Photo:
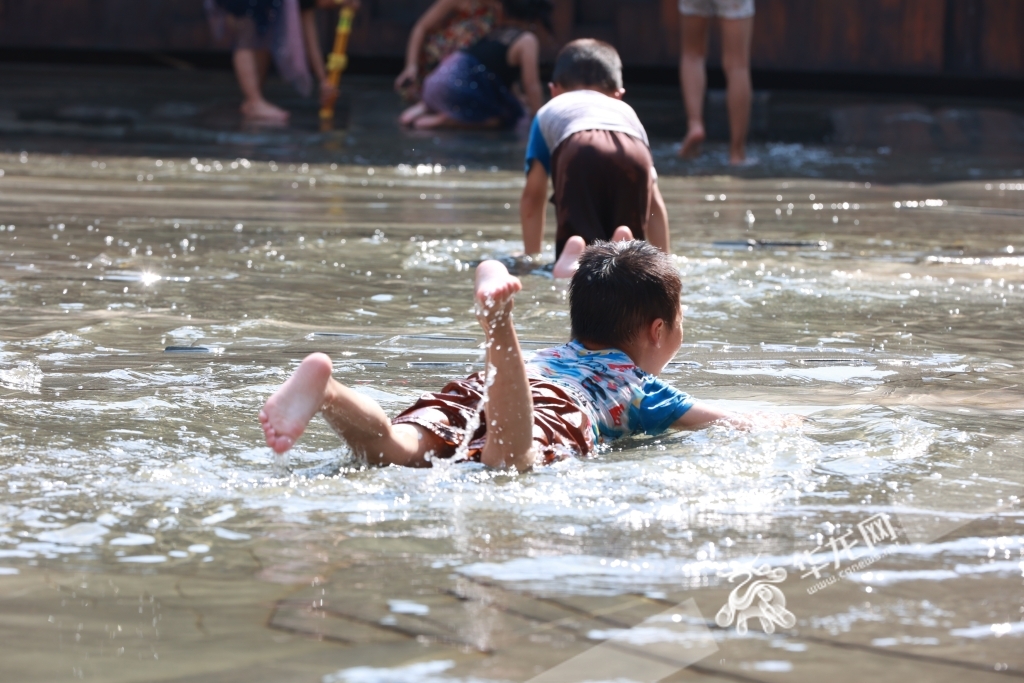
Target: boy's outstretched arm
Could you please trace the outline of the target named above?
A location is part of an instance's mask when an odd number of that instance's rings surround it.
[[[697,430],[716,423],[726,425],[742,430],[751,430],[758,428],[778,429],[782,428],[797,427],[803,424],[807,418],[797,414],[780,414],[759,412],[744,414],[725,411],[715,408],[701,402],[697,402],[681,417],[672,425],[672,429],[683,430]]]
[[[671,254],[671,240],[666,206],[657,183],[655,183],[653,189],[651,207],[652,214],[648,223],[647,232],[647,241],[667,254]]]
[[[520,209],[521,226],[525,253],[532,256],[540,253],[542,249],[542,242],[545,224],[546,202],[548,183],[548,176],[543,164],[533,159],[522,195]]]
[[[740,429],[749,428],[750,422],[744,416],[715,408],[700,402],[696,402],[680,418],[673,423],[672,428],[679,430],[693,430],[700,429],[715,423],[724,423]]]

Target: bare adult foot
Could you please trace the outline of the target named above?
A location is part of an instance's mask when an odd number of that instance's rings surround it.
[[[259,413],[258,417],[263,429],[267,443],[276,453],[283,453],[291,448],[302,434],[311,419],[319,412],[324,401],[326,388],[332,372],[332,363],[329,357],[321,353],[315,353],[306,357],[294,373],[267,401]]]
[[[241,111],[244,117],[249,119],[273,122],[284,122],[288,120],[290,116],[289,112],[276,106],[265,100],[245,100],[241,106]]]
[[[429,111],[426,105],[422,102],[418,102],[403,111],[399,118],[400,125],[407,127],[411,127],[419,117],[426,115]]]
[[[688,127],[688,131],[682,143],[679,153],[680,157],[688,159],[694,158],[700,154],[702,144],[705,139],[706,135],[705,131],[702,125],[690,123]]]
[[[478,305],[479,315],[488,322],[493,322],[511,309],[513,296],[523,288],[519,278],[511,275],[502,263],[492,260],[487,260],[480,263],[476,270],[475,289],[475,298]]]
[[[737,166],[746,166],[751,164],[747,157],[745,152],[745,148],[741,147],[737,149],[730,149],[730,165]]]
[[[634,235],[629,227],[624,225],[617,227],[613,234],[612,242],[631,241],[634,239]]]
[[[554,278],[571,278],[578,267],[578,260],[587,245],[581,236],[571,236],[563,247],[561,254],[554,265],[552,273]],[[616,230],[616,235],[617,233],[620,228]]]

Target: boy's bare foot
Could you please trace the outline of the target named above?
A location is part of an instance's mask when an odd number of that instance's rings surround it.
[[[289,112],[276,106],[265,100],[245,100],[241,106],[241,111],[244,117],[250,119],[271,122],[284,122],[288,120],[290,116]]]
[[[563,247],[561,254],[555,263],[552,272],[554,278],[571,278],[577,269],[579,258],[587,245],[581,236],[571,236]],[[620,228],[616,230],[616,235],[618,232]]]
[[[629,241],[633,241],[634,236],[631,230],[628,226],[623,225],[618,227],[613,233],[612,242]]]
[[[565,244],[561,254],[553,267],[552,273],[555,278],[571,278],[577,269],[579,257],[587,246],[582,237],[572,236]],[[635,238],[629,226],[622,225],[615,229],[611,242],[630,241]]]
[[[702,144],[706,136],[703,126],[691,123],[688,127],[688,131],[683,141],[679,152],[679,156],[686,159],[690,159],[694,158],[700,154]]]
[[[418,118],[427,114],[429,110],[423,102],[418,102],[403,111],[399,118],[400,125],[407,127],[412,127]]]
[[[277,453],[283,453],[291,448],[302,434],[310,421],[320,410],[325,398],[325,391],[332,372],[332,363],[329,357],[321,353],[315,353],[306,357],[294,373],[268,400],[260,411],[258,416],[264,432],[267,444]]]
[[[510,310],[513,296],[523,288],[519,278],[511,275],[502,263],[492,260],[487,260],[480,263],[476,270],[475,289],[475,298],[478,305],[479,314],[487,321],[493,321]]]

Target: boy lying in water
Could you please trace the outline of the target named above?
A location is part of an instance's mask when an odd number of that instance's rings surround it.
[[[597,242],[585,249],[569,286],[572,342],[539,352],[528,362],[524,361],[512,320],[513,297],[523,286],[499,261],[485,261],[477,267],[475,288],[478,316],[486,336],[488,371],[450,382],[438,393],[426,394],[391,421],[377,403],[332,379],[332,360],[321,352],[308,356],[282,387],[269,398],[259,415],[268,445],[280,454],[291,448],[314,416],[319,412],[359,456],[375,465],[431,466],[432,458],[451,458],[461,446],[469,458],[497,468],[514,467],[521,471],[571,456],[586,457],[601,439],[609,440],[641,432],[655,435],[669,429],[694,429],[719,421],[747,428],[749,419],[708,407],[656,378],[680,348],[682,341],[681,279],[669,256],[643,241]]]

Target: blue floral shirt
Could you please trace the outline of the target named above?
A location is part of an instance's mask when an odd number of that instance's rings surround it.
[[[590,419],[595,438],[615,439],[639,432],[656,435],[667,429],[693,406],[695,399],[641,369],[623,352],[617,349],[590,351],[577,341],[572,341],[564,345],[540,351],[527,364],[528,375],[555,383],[568,389],[579,398]]]

